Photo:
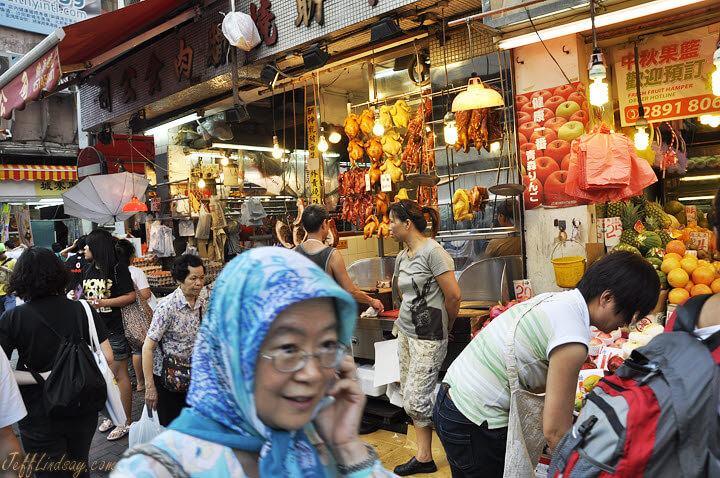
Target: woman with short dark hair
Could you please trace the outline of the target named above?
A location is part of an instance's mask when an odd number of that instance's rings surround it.
[[[117,382],[127,419],[126,424],[115,424],[115,428],[108,436],[108,440],[115,441],[128,434],[128,426],[132,421],[132,387],[128,371],[128,361],[130,357],[130,347],[125,335],[122,319],[121,308],[134,302],[136,293],[133,288],[132,281],[127,265],[117,262],[114,239],[108,231],[96,230],[87,235],[84,253],[85,261],[82,272],[82,284],[83,296],[99,313],[109,331],[109,338],[115,360],[111,368]],[[98,429],[104,432],[112,427],[113,423],[106,419]]]
[[[0,316],[0,344],[4,352],[9,357],[15,349],[19,352],[18,370],[32,370],[43,375],[51,370],[55,357],[62,342],[58,337],[80,337],[89,344],[88,318],[82,305],[63,296],[69,277],[61,260],[50,250],[32,246],[19,258],[10,280],[10,290],[26,302]],[[98,410],[89,410],[71,418],[53,418],[46,413],[43,398],[43,385],[21,385],[20,389],[28,414],[19,424],[22,443],[26,454],[47,454],[47,469],[51,469],[50,463],[64,458],[65,462],[85,463],[87,469],[88,453],[98,418]],[[113,363],[112,349],[108,340],[108,332],[103,320],[94,312],[93,317],[102,350],[109,364]],[[42,477],[49,475],[39,470],[35,476]],[[89,476],[86,470],[81,476]]]
[[[187,390],[180,387],[174,387],[165,382],[163,371],[163,360],[167,355],[189,362],[192,355],[196,336],[207,307],[206,299],[200,295],[204,285],[204,268],[202,260],[197,256],[190,254],[184,254],[175,260],[172,269],[172,275],[179,287],[172,293],[159,301],[154,313],[142,350],[142,358],[145,381],[145,401],[148,407],[157,411],[161,425],[166,426],[179,415],[185,404]]]

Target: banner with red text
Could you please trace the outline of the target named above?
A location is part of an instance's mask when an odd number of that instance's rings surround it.
[[[655,122],[711,114],[720,112],[720,98],[712,94],[710,76],[714,68],[712,58],[717,45],[718,27],[707,26],[672,35],[665,36],[660,34],[647,37],[638,47],[638,53],[640,88],[645,117],[651,122]],[[633,44],[627,44],[622,48],[614,48],[612,52],[615,81],[617,86],[621,120],[623,126],[633,125],[638,117],[638,108]]]
[[[27,102],[37,99],[42,90],[49,91],[55,88],[61,76],[58,48],[55,47],[39,59],[24,71],[11,80],[4,88],[0,89],[0,118],[10,118],[14,109],[22,109]]]

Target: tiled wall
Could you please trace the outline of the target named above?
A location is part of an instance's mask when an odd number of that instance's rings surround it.
[[[365,240],[362,235],[342,238],[341,239],[347,241],[348,246],[347,249],[339,249],[346,265],[347,266],[358,260],[375,257],[379,256],[378,247],[378,238],[366,239]],[[397,242],[391,239],[383,239],[385,256],[395,256],[399,251],[399,246]]]

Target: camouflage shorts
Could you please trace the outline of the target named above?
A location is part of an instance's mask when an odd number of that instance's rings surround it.
[[[432,414],[434,393],[441,365],[446,355],[448,340],[424,340],[412,338],[398,331],[398,355],[400,367],[400,374],[401,392],[403,399],[403,407],[406,413],[415,421],[417,426],[429,426],[432,422]]]

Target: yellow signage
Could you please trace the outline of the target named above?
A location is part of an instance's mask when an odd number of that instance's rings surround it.
[[[54,181],[50,180],[42,181],[38,180],[34,181],[35,195],[37,197],[59,197],[65,192],[77,184],[75,181]]]
[[[317,114],[315,106],[306,107],[307,138],[308,136],[308,157],[307,168],[309,172],[309,176],[311,197],[311,204],[323,204],[322,191],[322,180],[320,155],[317,150],[318,134]]]

